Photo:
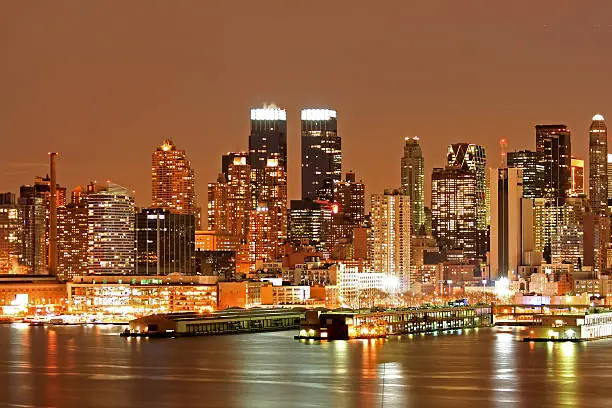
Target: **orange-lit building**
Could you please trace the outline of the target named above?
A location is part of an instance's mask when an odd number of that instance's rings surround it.
[[[3,314],[32,314],[38,311],[53,311],[60,314],[66,308],[67,296],[66,285],[58,281],[55,277],[43,276],[11,275],[13,276],[0,277],[0,304]]]
[[[197,215],[194,174],[190,162],[187,158],[184,150],[177,150],[175,144],[170,140],[166,139],[152,154],[152,207],[170,210],[172,213],[181,214]]]
[[[262,305],[262,287],[271,284],[266,282],[258,282],[245,281],[241,282],[218,282],[218,310],[237,307],[242,308],[249,308]]]
[[[578,159],[572,156],[571,163],[571,185],[570,196],[577,197],[585,194],[584,187],[584,160]]]

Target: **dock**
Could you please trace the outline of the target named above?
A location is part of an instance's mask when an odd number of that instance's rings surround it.
[[[378,312],[366,311],[308,311],[301,325],[297,339],[333,340],[339,340],[387,337],[393,335],[427,333],[431,332],[492,326],[493,322],[492,307],[487,306],[463,307],[428,308],[397,310],[387,310]]]
[[[130,321],[128,329],[120,334],[124,337],[137,337],[158,338],[217,335],[223,335],[290,330],[299,329],[301,320],[305,317],[305,309],[296,308],[294,309],[231,309],[208,313],[196,313],[192,312],[180,313],[156,314],[140,318]]]

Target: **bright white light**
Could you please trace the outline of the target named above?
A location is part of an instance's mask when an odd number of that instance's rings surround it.
[[[301,120],[328,120],[332,118],[337,118],[336,110],[322,109],[303,109],[301,112]]]
[[[246,165],[246,157],[234,157],[233,164],[236,165]]]
[[[604,117],[600,114],[595,114],[592,118],[593,121],[604,121]]]
[[[278,108],[273,105],[272,106],[261,108],[255,108],[251,109],[251,120],[286,120],[286,110]]]
[[[612,163],[612,154],[608,154],[607,158],[607,162],[610,163]]]
[[[510,288],[510,284],[509,280],[505,277],[500,278],[496,283],[495,281],[495,292],[497,296],[502,298],[511,296]]]
[[[268,158],[267,161],[267,167],[278,167],[279,160],[276,158]]]

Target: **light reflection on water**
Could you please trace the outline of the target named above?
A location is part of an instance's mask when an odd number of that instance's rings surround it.
[[[563,343],[520,343],[521,332],[502,333],[493,328],[458,332],[439,332],[437,336],[405,336],[383,339],[327,342],[302,342],[293,340],[291,332],[181,339],[123,339],[117,335],[121,328],[103,327],[19,327],[1,326],[0,331],[0,406],[125,407],[173,407],[177,406],[236,407],[441,407],[534,406],[605,406],[612,398],[612,339],[585,344]]]

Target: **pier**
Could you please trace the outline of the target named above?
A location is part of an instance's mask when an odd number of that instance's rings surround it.
[[[378,312],[365,311],[346,311],[332,312],[308,311],[301,325],[300,334],[295,338],[304,339],[333,340],[344,339],[385,337],[390,335],[411,334],[491,326],[493,322],[492,307],[488,306],[464,307],[432,308],[401,310],[390,310]]]
[[[218,335],[290,330],[298,329],[301,321],[305,315],[305,309],[294,309],[233,309],[209,313],[175,313],[151,315],[133,320],[129,323],[129,328],[120,335],[126,337],[172,337]]]

